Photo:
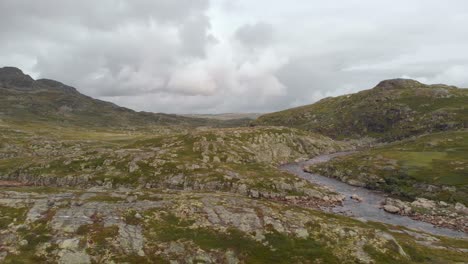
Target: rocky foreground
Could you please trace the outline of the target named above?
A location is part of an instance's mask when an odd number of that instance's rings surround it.
[[[0,223],[0,259],[5,263],[169,263],[377,263],[386,262],[399,263],[424,262],[427,258],[438,263],[465,262],[468,251],[467,243],[407,230],[403,228],[373,223],[366,223],[305,208],[232,194],[179,191],[156,192],[152,191],[138,191],[127,189],[109,190],[95,188],[84,191],[66,190],[49,193],[50,189],[2,189],[0,193],[0,209],[2,217]]]

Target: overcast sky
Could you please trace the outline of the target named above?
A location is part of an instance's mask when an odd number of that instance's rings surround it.
[[[268,112],[314,102],[324,97],[344,94],[374,87],[380,80],[401,77],[413,78],[428,83],[444,83],[468,88],[468,0],[462,0],[288,0],[62,0],[0,0],[0,66],[15,66],[34,77],[55,79],[75,87],[82,93],[138,110],[178,113]]]

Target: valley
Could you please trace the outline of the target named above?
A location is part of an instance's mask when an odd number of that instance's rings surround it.
[[[468,178],[468,94],[465,89],[444,85],[427,85],[411,80],[400,79],[383,81],[371,90],[322,100],[312,105],[264,115],[252,120],[247,115],[235,114],[214,118],[209,115],[184,116],[138,112],[83,95],[74,88],[52,80],[34,80],[17,68],[0,68],[0,263],[348,263],[464,263],[468,255],[468,212],[467,208]]]

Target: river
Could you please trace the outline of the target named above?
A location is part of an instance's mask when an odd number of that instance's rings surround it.
[[[436,235],[460,238],[464,238],[468,237],[465,233],[445,228],[436,227],[429,223],[414,220],[408,217],[389,213],[380,208],[382,203],[387,196],[382,192],[370,190],[362,187],[355,187],[335,179],[320,175],[304,172],[303,168],[308,165],[326,162],[333,158],[349,154],[345,152],[318,156],[312,159],[302,162],[286,164],[279,167],[282,170],[294,174],[312,183],[330,188],[332,190],[345,196],[342,206],[337,206],[332,209],[334,213],[346,215],[365,221],[372,221],[385,223],[395,225],[403,226],[410,229],[422,231]],[[354,194],[362,198],[362,202],[359,202],[349,197]]]

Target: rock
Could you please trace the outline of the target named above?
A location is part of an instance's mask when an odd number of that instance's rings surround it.
[[[352,194],[350,198],[359,202],[362,202],[363,200],[364,199],[356,194]]]
[[[225,263],[230,264],[236,264],[240,263],[239,259],[236,256],[234,251],[230,250],[229,250],[225,253],[224,258],[225,256]]]
[[[2,251],[1,253],[0,251],[0,262],[4,260],[8,254],[8,252],[6,252]]]
[[[59,261],[60,264],[87,264],[91,263],[91,260],[89,255],[84,252],[73,252],[67,251],[63,253],[59,253],[60,256],[61,254]]]
[[[127,254],[136,254],[140,256],[144,256],[145,254],[143,250],[144,242],[144,236],[143,238],[141,227],[137,226],[120,224],[119,227],[119,236],[118,240],[120,245]]]
[[[135,195],[131,195],[126,197],[126,201],[129,203],[135,203],[133,202],[137,201],[137,196]]]
[[[73,251],[78,249],[79,247],[79,242],[80,242],[79,238],[71,238],[73,239],[68,239],[64,240],[58,244],[59,248],[62,249],[69,250]]]
[[[309,237],[309,234],[307,230],[303,228],[301,228],[296,230],[295,229],[296,236],[299,238],[304,239]]]
[[[400,208],[397,207],[392,205],[385,205],[383,208],[385,211],[393,214],[396,214],[400,212]]]
[[[250,197],[254,198],[258,198],[260,197],[260,193],[256,190],[250,190]]]
[[[348,184],[353,186],[360,187],[365,187],[366,184],[357,180],[351,179],[347,181]]]
[[[22,240],[18,243],[20,244],[18,245],[23,247],[28,245],[30,243],[26,240]]]
[[[128,168],[129,166],[129,173],[132,173],[140,169],[138,165],[134,162],[130,162]]]
[[[464,205],[458,202],[455,205],[455,210],[460,213],[467,214],[468,214],[468,208]]]
[[[424,198],[418,198],[410,204],[412,205],[412,206],[425,208],[428,209],[434,209],[436,206],[435,202]]]

